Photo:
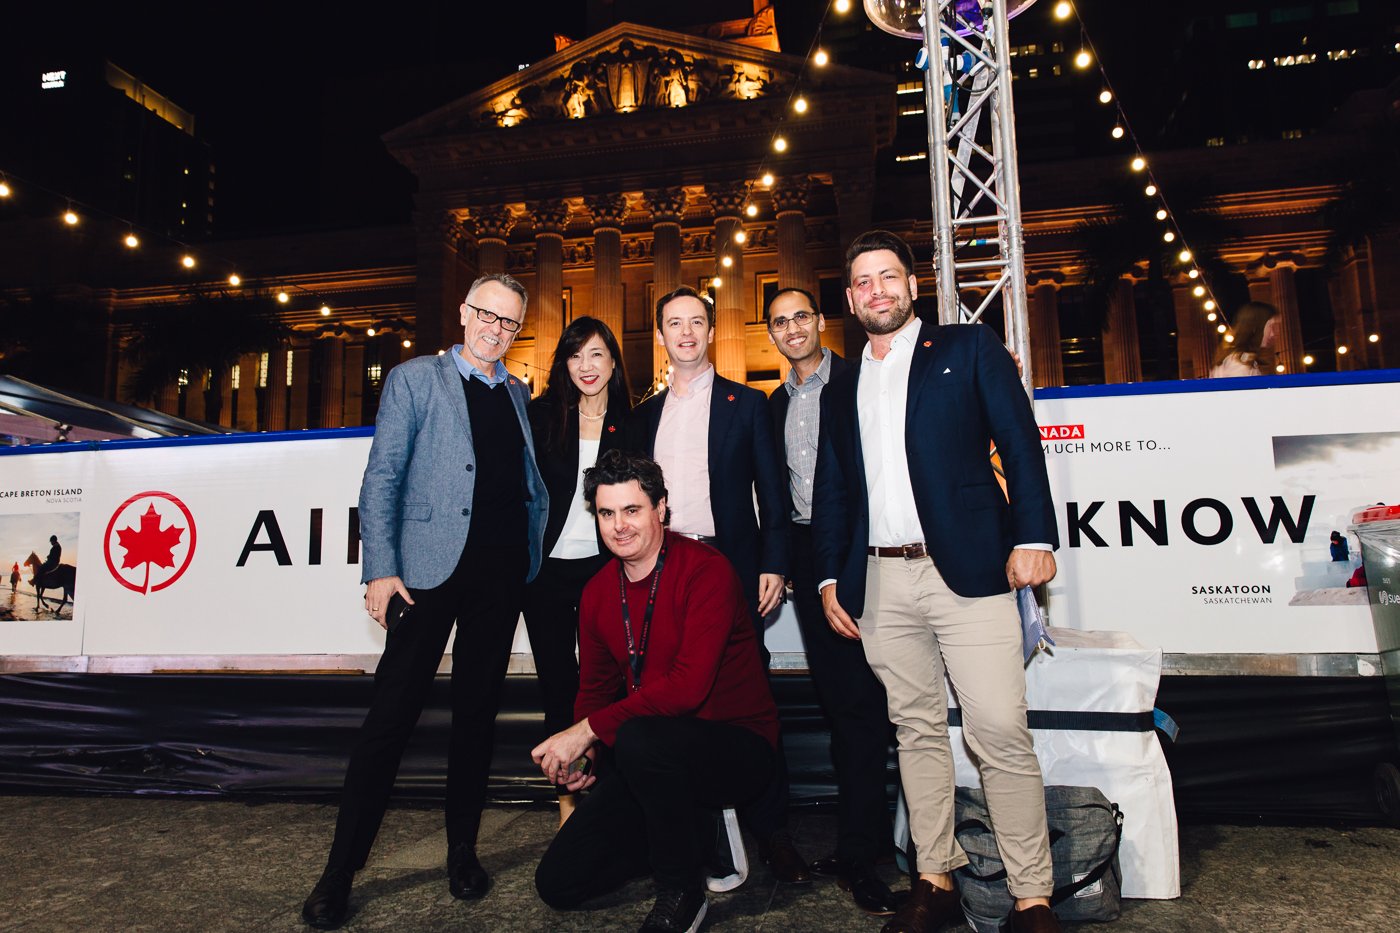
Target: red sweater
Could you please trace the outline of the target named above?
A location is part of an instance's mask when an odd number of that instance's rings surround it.
[[[741,726],[758,734],[776,747],[778,736],[777,712],[762,664],[756,635],[744,603],[739,579],[725,557],[705,544],[667,533],[667,555],[659,585],[639,691],[628,690],[629,664],[619,596],[619,562],[613,558],[584,588],[580,606],[580,687],[575,706],[575,720],[589,719],[591,728],[605,744],[613,745],[619,725],[635,716],[691,717]],[[628,602],[634,639],[640,642],[652,576],[628,585]]]

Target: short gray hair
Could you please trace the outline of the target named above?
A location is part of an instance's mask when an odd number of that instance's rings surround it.
[[[527,308],[528,298],[525,287],[514,277],[506,273],[490,273],[479,277],[471,284],[466,295],[466,301],[470,299],[477,290],[486,283],[493,282],[499,284],[513,292],[520,298],[522,317]]]

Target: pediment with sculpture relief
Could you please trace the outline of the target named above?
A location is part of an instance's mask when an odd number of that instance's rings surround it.
[[[579,119],[649,110],[672,110],[710,101],[749,100],[789,92],[803,60],[729,42],[623,23],[598,35],[569,46],[539,62],[389,134],[393,136],[459,132]]]

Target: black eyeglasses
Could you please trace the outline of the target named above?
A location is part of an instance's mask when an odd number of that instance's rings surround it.
[[[464,302],[468,308],[472,309],[480,321],[487,324],[499,323],[502,329],[511,333],[517,332],[521,326],[521,322],[505,317],[486,309]]]
[[[814,314],[804,311],[795,312],[791,317],[783,317],[775,318],[770,320],[770,326],[773,330],[780,331],[786,330],[790,323],[798,325],[799,327],[807,325],[814,318]]]

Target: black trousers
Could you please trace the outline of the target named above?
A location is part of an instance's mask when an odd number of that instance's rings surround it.
[[[886,771],[892,735],[884,688],[868,666],[861,643],[843,638],[831,630],[823,612],[817,586],[810,525],[791,523],[793,599],[812,679],[824,710],[830,720],[831,754],[838,788],[838,858],[868,862],[891,846],[892,830],[886,784]]]
[[[540,688],[545,729],[542,740],[574,724],[573,712],[579,684],[579,670],[576,652],[579,620],[579,603],[584,586],[608,560],[610,556],[605,553],[591,557],[576,559],[545,558],[537,577],[525,589],[524,615]]]
[[[765,739],[744,727],[690,718],[640,717],[626,721],[617,732],[611,764],[557,834],[536,869],[536,888],[542,900],[559,910],[577,906],[650,871],[659,886],[691,887],[700,883],[704,851],[699,830],[701,810],[735,807],[761,792],[773,774],[774,751]]]
[[[426,700],[454,623],[458,625],[451,682],[452,726],[448,760],[446,824],[449,847],[476,843],[493,746],[495,721],[528,569],[528,554],[523,546],[503,547],[468,543],[448,581],[431,589],[409,589],[416,605],[394,634],[389,635],[375,675],[371,705],[351,753],[328,868],[356,871],[364,866],[383,817],[403,753]]]

